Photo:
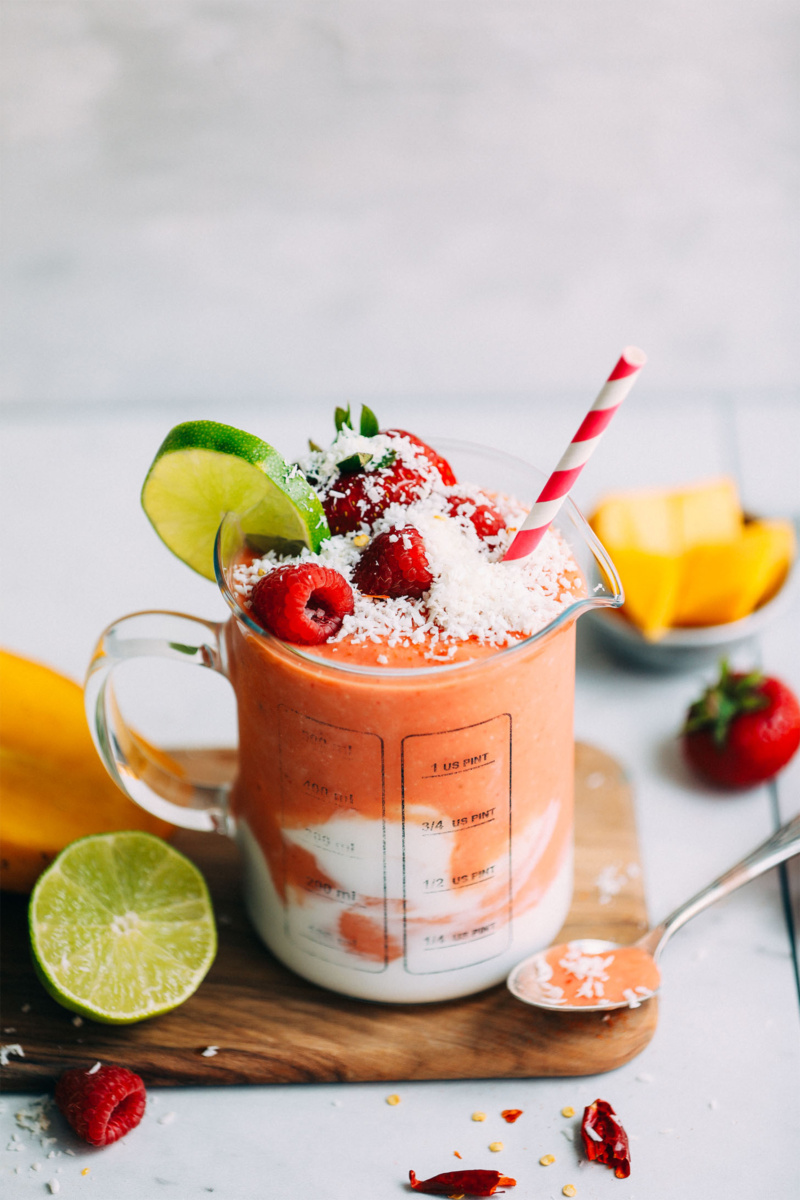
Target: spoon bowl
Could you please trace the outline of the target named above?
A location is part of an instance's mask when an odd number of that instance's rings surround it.
[[[512,994],[523,1002],[554,1011],[587,1012],[605,1012],[624,1007],[636,1007],[658,992],[660,984],[660,975],[653,956],[641,941],[631,946],[622,946],[614,942],[600,939],[575,939],[541,951],[523,960],[508,976],[507,985]],[[573,992],[582,998],[571,1003],[563,983],[574,979]],[[566,968],[567,980],[558,981],[558,967]],[[635,984],[635,979],[647,979],[647,984]]]
[[[551,1011],[578,1013],[608,1011],[624,1007],[637,1007],[659,991],[658,960],[669,938],[691,918],[748,882],[800,852],[800,816],[797,816],[728,870],[682,904],[634,944],[625,946],[600,939],[577,939],[550,947],[522,960],[508,976],[507,985],[514,996],[524,1003]],[[629,986],[634,978],[642,978],[642,985]],[[568,991],[575,996],[575,1001],[570,1000]],[[633,967],[633,974],[625,975]]]

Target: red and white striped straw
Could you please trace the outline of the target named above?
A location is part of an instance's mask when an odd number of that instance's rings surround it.
[[[534,551],[552,522],[614,415],[631,389],[641,368],[647,362],[645,353],[636,347],[626,347],[582,423],[538,497],[526,519],[507,551],[503,561],[510,561],[528,556]]]

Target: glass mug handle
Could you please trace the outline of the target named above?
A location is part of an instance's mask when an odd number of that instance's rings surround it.
[[[137,804],[156,817],[183,828],[232,834],[234,825],[228,813],[229,784],[194,783],[168,754],[153,747],[124,722],[117,704],[110,676],[119,663],[142,657],[156,657],[214,670],[227,678],[220,639],[221,624],[178,613],[162,611],[145,611],[120,618],[105,630],[98,641],[87,674],[84,691],[87,719],[96,747],[110,775]]]

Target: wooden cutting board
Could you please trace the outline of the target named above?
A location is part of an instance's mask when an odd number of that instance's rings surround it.
[[[213,894],[220,933],[219,956],[197,994],[172,1014],[126,1028],[84,1022],[81,1026],[43,991],[31,968],[27,938],[25,897],[3,896],[1,1022],[3,1043],[21,1043],[25,1058],[12,1057],[0,1073],[0,1090],[26,1091],[47,1088],[65,1067],[111,1061],[136,1069],[148,1085],[175,1085],[525,1077],[594,1074],[618,1067],[642,1051],[656,1031],[657,1000],[635,1009],[571,1016],[535,1010],[518,1002],[501,986],[465,999],[426,1005],[380,1005],[349,999],[315,987],[280,965],[262,945],[248,923],[239,894],[239,868],[234,844],[221,836],[181,832],[174,842],[203,869]],[[576,750],[576,879],[572,908],[559,940],[584,935],[631,943],[645,931],[647,922],[630,788],[618,763],[598,749],[578,743]],[[230,773],[231,753],[207,751],[191,755],[206,777]],[[613,896],[597,885],[604,869],[622,886]],[[201,1055],[208,1046],[219,1047],[213,1058]]]

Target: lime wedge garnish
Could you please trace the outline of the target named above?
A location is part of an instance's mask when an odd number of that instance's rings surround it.
[[[319,498],[297,467],[289,465],[275,449],[255,436],[229,426],[208,421],[182,423],[171,430],[161,446],[145,479],[140,501],[160,538],[182,561],[209,579],[214,579],[213,553],[215,537],[226,512],[241,514],[244,532],[255,537],[261,550],[272,546],[294,554],[305,546],[315,552],[330,532]]]
[[[30,899],[29,928],[35,968],[46,989],[62,1006],[101,1023],[128,1024],[172,1010],[194,993],[214,960],[217,942],[212,905],[203,875],[187,858],[157,837],[137,830],[88,836],[69,844],[40,877]]]

